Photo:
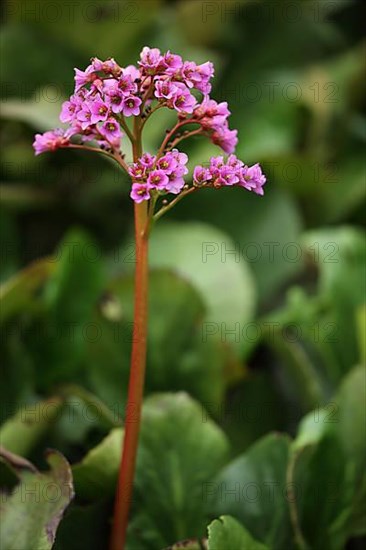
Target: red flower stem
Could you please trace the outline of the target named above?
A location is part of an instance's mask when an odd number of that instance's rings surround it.
[[[133,143],[134,139],[134,136],[129,128],[126,120],[123,114],[121,112],[119,119],[119,121],[127,136],[132,143]]]
[[[185,125],[190,124],[200,124],[200,122],[196,120],[188,119],[177,123],[173,128],[166,136],[159,149],[157,155],[157,159],[158,159],[162,156],[163,156],[165,150],[169,142],[174,135],[177,131],[179,129]]]
[[[165,206],[164,206],[153,215],[153,222],[155,222],[160,218],[168,211],[172,208],[181,200],[188,195],[192,193],[198,189],[197,187],[191,187],[183,191],[173,200]]]
[[[141,129],[143,128],[147,121],[151,116],[151,115],[164,106],[163,104],[158,104],[153,108],[151,109],[142,121],[141,124]]]
[[[96,147],[87,146],[85,145],[74,144],[70,144],[66,147],[69,148],[78,149],[84,151],[86,150],[103,154],[108,157],[114,160],[128,173],[129,168],[125,161],[124,160],[121,155],[116,152],[111,153],[103,149],[100,149]]]
[[[195,135],[203,134],[202,133],[202,129],[201,127],[199,128],[191,131],[178,137],[172,141],[170,146],[168,147],[166,147],[166,151],[169,151],[173,149],[179,142]]]
[[[125,544],[130,506],[131,501],[141,418],[146,362],[147,326],[148,274],[148,237],[146,231],[148,220],[148,203],[144,201],[139,204],[135,203],[135,235],[136,253],[134,318],[131,363],[125,419],[125,430],[122,457],[120,468],[116,495],[113,525],[110,550],[123,550]],[[133,145],[133,154],[135,162],[141,154],[141,141],[137,125]]]

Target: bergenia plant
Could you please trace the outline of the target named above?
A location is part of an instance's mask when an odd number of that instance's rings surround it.
[[[224,186],[238,186],[262,196],[266,179],[259,164],[248,166],[233,154],[238,141],[237,130],[229,129],[228,120],[230,113],[226,102],[217,103],[210,95],[214,67],[210,61],[199,65],[192,61],[187,61],[169,51],[163,54],[156,48],[143,47],[138,64],[120,67],[113,58],[103,61],[93,57],[90,65],[83,71],[75,68],[75,91],[68,101],[64,102],[60,116],[61,123],[68,123],[68,129],[58,129],[35,135],[34,147],[36,154],[63,148],[79,148],[102,153],[115,160],[131,179],[130,196],[134,203],[136,254],[134,318],[134,330],[122,457],[116,494],[114,519],[111,541],[111,550],[120,550],[124,547],[133,482],[140,423],[145,374],[146,354],[148,277],[148,240],[153,223],[184,197],[203,188],[220,188]],[[159,149],[154,152],[143,151],[143,130],[152,114],[164,107],[176,111],[177,123],[163,136]],[[189,178],[188,156],[177,148],[180,142],[198,134],[209,139],[227,155],[213,157],[207,162],[194,167]],[[121,140],[124,135],[132,146],[132,160],[128,162],[130,151],[121,150]],[[133,405],[133,421],[128,413]]]

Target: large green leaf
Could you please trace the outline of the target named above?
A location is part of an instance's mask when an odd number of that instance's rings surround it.
[[[350,459],[357,461],[360,466],[366,454],[366,427],[365,423],[366,391],[366,369],[365,365],[360,365],[352,370],[344,379],[337,395],[334,400],[336,411],[335,421],[329,427],[336,433],[342,444],[344,451]]]
[[[244,344],[242,337],[235,332],[235,327],[240,329],[253,317],[256,300],[256,295],[254,281],[249,267],[243,259],[240,260],[240,254],[231,239],[224,233],[213,227],[200,223],[174,223],[170,222],[157,225],[152,234],[150,252],[150,262],[153,267],[168,268],[173,270],[191,283],[200,293],[204,301],[206,312],[202,329],[206,336],[214,333],[219,335],[223,341],[242,348]],[[225,291],[230,283],[230,293]]]
[[[36,338],[28,337],[28,345],[33,350],[35,363],[38,370],[38,383],[43,387],[64,381],[69,382],[72,375],[75,382],[81,370],[88,341],[98,337],[100,328],[93,323],[92,314],[102,290],[103,279],[100,256],[100,247],[82,231],[75,230],[67,233],[56,252],[54,260],[56,265],[52,275],[47,282],[44,292],[44,301],[46,314],[36,321]],[[43,367],[46,362],[47,370]]]
[[[53,93],[45,88],[38,91],[33,98],[26,101],[23,99],[11,99],[1,102],[1,108],[3,117],[13,120],[19,120],[27,123],[38,131],[44,131],[63,126],[59,120],[59,114],[61,110],[62,101],[67,97],[60,97],[57,102],[51,101],[47,98],[47,93]],[[55,89],[56,93],[59,94],[59,90]]]
[[[298,522],[292,521],[296,525],[295,534],[298,541],[300,537],[305,540],[311,548],[328,548],[332,550],[342,550],[348,537],[348,531],[347,527],[350,515],[353,491],[353,477],[351,472],[347,470],[342,449],[336,438],[329,433],[325,433],[316,446],[304,448],[301,452],[297,450],[296,461],[292,470],[293,475],[289,476],[288,481],[292,491],[289,505],[292,511],[292,517],[298,517]]]
[[[45,259],[33,263],[29,266],[22,270],[2,284],[0,288],[1,310],[0,317],[1,323],[9,319],[27,309],[28,311],[33,308],[37,302],[37,295],[49,277],[53,272],[55,268],[54,263]]]
[[[225,436],[221,431],[207,416],[204,410],[185,393],[155,395],[147,399],[144,406],[136,475],[134,501],[135,513],[130,526],[130,548],[156,548],[168,546],[178,540],[204,536],[207,521],[203,491],[205,486],[223,464],[227,456],[228,446]]]
[[[365,239],[362,230],[351,227],[341,227],[336,229],[329,228],[307,232],[301,238],[304,253],[308,258],[309,267],[318,271],[317,291],[311,295],[300,287],[292,287],[288,293],[285,306],[278,311],[271,312],[265,319],[262,332],[268,344],[281,359],[281,384],[291,400],[294,398],[304,412],[327,403],[336,390],[344,374],[361,360],[363,337],[359,338],[359,332],[362,327],[362,313],[365,301]]]
[[[217,336],[203,343],[201,327],[205,310],[201,297],[190,283],[178,275],[166,270],[151,270],[149,277],[149,317],[148,326],[147,391],[185,390],[198,399],[211,404],[211,408],[217,407],[221,402],[224,390],[223,375],[224,365],[227,355]],[[129,372],[130,350],[132,341],[134,280],[132,274],[114,280],[108,287],[109,298],[96,315],[96,322],[101,328],[101,337],[94,342],[89,343],[88,375],[95,392],[112,406],[118,406],[122,415],[125,399]]]
[[[334,403],[337,408],[337,421],[329,426],[330,431],[337,437],[348,462],[348,467],[353,473],[353,499],[351,516],[348,527],[349,532],[354,535],[364,535],[366,531],[366,476],[364,467],[366,459],[366,426],[365,422],[366,404],[366,367],[362,365],[352,370],[344,380],[336,397]]]
[[[357,349],[357,330],[355,324],[357,308],[365,303],[365,292],[366,288],[364,267],[366,258],[365,234],[359,229],[348,227],[340,227],[336,229],[325,229],[308,232],[304,235],[302,240],[304,248],[319,270],[318,294],[321,299],[326,302],[333,317],[332,321],[335,329],[335,336],[333,340],[333,345],[336,351],[339,363],[344,372],[357,363],[359,356]]]
[[[265,196],[262,198],[241,189],[204,190],[187,198],[171,214],[177,218],[187,220],[197,220],[212,224],[227,233],[233,242],[229,245],[222,244],[215,256],[222,262],[235,261],[239,264],[248,265],[255,275],[258,301],[264,302],[287,280],[300,271],[304,260],[299,251],[299,236],[302,225],[300,214],[294,200],[289,195],[273,185],[269,163],[268,172],[268,182]],[[196,163],[202,163],[204,159],[209,159],[210,155],[202,146],[201,155],[197,155]],[[230,249],[236,252],[230,254]]]
[[[303,540],[313,548],[324,547],[336,550],[342,548],[350,535],[359,535],[365,532],[365,511],[364,502],[366,483],[364,472],[364,463],[366,456],[366,438],[364,417],[365,409],[365,367],[358,367],[348,375],[334,399],[323,408],[314,410],[305,417],[300,426],[298,435],[293,444],[288,470],[288,482],[294,486],[292,498],[289,502],[296,538]]]
[[[215,515],[230,514],[246,526],[255,538],[268,544],[271,548],[281,550],[289,546],[290,536],[290,528],[286,490],[286,476],[290,442],[288,436],[273,433],[259,440],[243,454],[223,469],[211,484],[207,486],[207,494],[212,502],[212,510]]]
[[[47,460],[51,471],[43,473],[23,468],[19,474],[20,482],[10,495],[2,495],[2,510],[0,536],[2,550],[26,550],[30,548],[40,550],[51,550],[54,542],[57,528],[65,509],[73,497],[72,475],[69,465],[62,455],[54,451],[48,451]]]
[[[113,496],[115,490],[122,451],[123,429],[117,428],[111,431],[102,442],[91,450],[83,459],[80,463],[73,465],[72,469],[76,493],[79,498],[90,500],[99,500],[107,496]]]
[[[220,518],[213,521],[208,527],[208,550],[265,550],[269,547],[253,539],[249,532],[237,521],[233,518],[229,516],[221,516]]]

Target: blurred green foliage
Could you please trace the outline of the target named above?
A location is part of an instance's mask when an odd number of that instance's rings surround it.
[[[2,6],[5,17],[1,32],[1,219],[2,249],[1,275],[2,375],[1,442],[6,450],[0,463],[4,490],[17,489],[6,501],[2,549],[14,549],[14,532],[20,513],[28,518],[16,549],[50,548],[59,515],[72,497],[63,493],[54,507],[42,492],[37,506],[28,507],[19,497],[24,478],[62,485],[71,476],[68,464],[56,454],[50,472],[41,475],[24,457],[43,468],[44,449],[51,447],[60,451],[71,465],[76,495],[58,528],[54,549],[80,550],[106,548],[122,437],[133,320],[133,223],[128,181],[109,161],[87,152],[63,151],[35,158],[31,147],[34,133],[56,126],[61,103],[73,89],[73,67],[84,68],[91,56],[114,57],[122,65],[134,62],[144,44],[169,49],[195,61],[213,60],[217,69],[212,97],[230,102],[232,127],[239,129],[238,156],[248,163],[260,161],[269,177],[264,199],[237,189],[200,192],[180,203],[167,221],[161,221],[152,235],[146,400],[128,545],[129,550],[160,550],[188,538],[187,549],[231,550],[360,549],[366,532],[365,423],[365,238],[363,224],[366,188],[363,155],[366,133],[364,59],[362,38],[363,4],[357,0],[274,0],[240,1],[164,0],[69,2],[64,1],[10,0]],[[147,124],[144,147],[152,152],[171,123],[171,112],[162,112]],[[196,138],[185,147],[193,164],[206,162],[218,148]],[[51,539],[43,533],[52,522]]]

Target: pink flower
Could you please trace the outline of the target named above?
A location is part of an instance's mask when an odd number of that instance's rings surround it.
[[[129,75],[131,78],[134,83],[136,80],[141,78],[141,73],[139,69],[136,66],[132,65],[128,65],[122,70],[122,74],[125,75]]]
[[[215,185],[220,185],[231,186],[239,182],[239,178],[235,171],[232,167],[228,166],[223,166],[219,171],[218,177],[215,181]]]
[[[69,101],[67,101],[63,102],[61,112],[59,117],[61,122],[66,123],[71,123],[75,120],[77,112],[81,109],[80,105],[72,96]]]
[[[219,128],[212,133],[211,138],[213,143],[221,147],[225,153],[229,154],[234,152],[235,149],[238,142],[237,134],[237,130],[230,130],[227,128]]]
[[[132,179],[137,181],[141,181],[145,179],[146,177],[146,167],[142,164],[141,159],[140,157],[139,162],[137,162],[132,164],[129,169],[129,173]]]
[[[119,125],[114,118],[109,118],[98,128],[99,132],[102,136],[106,138],[107,141],[115,146],[119,146],[122,135],[122,133]]]
[[[95,76],[95,71],[92,65],[89,65],[84,72],[76,68],[74,69],[75,71],[75,92],[79,90],[81,88],[86,84],[91,82],[97,78],[96,74]]]
[[[190,88],[194,87],[195,83],[201,79],[196,63],[189,61],[185,61],[183,65],[181,72],[182,78],[186,85]]]
[[[90,121],[93,125],[98,122],[107,120],[109,113],[109,109],[107,104],[102,100],[100,96],[95,96],[93,101],[89,101],[89,105],[91,113]]]
[[[47,151],[54,151],[61,147],[65,147],[69,145],[69,139],[65,135],[65,131],[61,129],[57,129],[45,132],[44,134],[35,134],[35,141],[33,142],[33,146],[36,156],[40,154]]]
[[[140,98],[133,96],[124,97],[124,98],[122,102],[122,113],[127,117],[134,115],[134,116],[138,116],[140,113],[140,108],[139,108],[142,102]]]
[[[140,203],[144,201],[145,200],[149,200],[150,198],[150,190],[148,184],[133,183],[131,190],[130,196],[136,203]]]
[[[211,85],[209,82],[212,77],[213,77],[214,73],[214,67],[212,63],[208,61],[208,62],[202,64],[197,66],[197,71],[201,79],[195,82],[195,88],[200,91],[205,95],[210,93],[211,89]]]
[[[163,170],[166,174],[170,174],[177,168],[178,164],[178,160],[176,159],[176,155],[173,154],[175,153],[168,152],[162,157],[157,161],[157,165],[158,169]]]
[[[227,165],[237,169],[244,167],[244,163],[240,160],[237,158],[235,154],[230,154],[227,160]]]
[[[184,166],[179,166],[168,176],[169,180],[166,186],[167,191],[174,194],[178,194],[183,188],[185,184],[184,175],[188,174],[188,169]]]
[[[118,81],[118,87],[122,94],[129,96],[132,94],[135,94],[138,90],[137,84],[134,81],[130,74],[122,74],[122,75]]]
[[[149,153],[145,152],[147,153],[143,153],[139,160],[140,164],[146,168],[152,168],[154,164],[155,158],[154,156]]]
[[[105,97],[106,104],[109,106],[113,113],[119,113],[122,111],[123,105],[124,94],[118,89],[112,89],[110,90],[109,90]]]
[[[164,59],[159,49],[155,48],[144,47],[140,55],[140,60],[138,63],[144,70],[148,74],[152,75],[157,73],[161,68],[165,67]]]
[[[226,122],[231,113],[228,109],[227,102],[222,102],[218,104],[215,100],[209,99],[207,96],[202,103],[195,108],[194,113],[194,117],[200,119],[201,124],[204,129],[219,129],[228,126]]]
[[[214,157],[211,157],[209,170],[213,177],[217,177],[219,174],[221,169],[224,165],[224,157],[222,156],[218,156]]]
[[[173,149],[170,153],[175,159],[179,165],[183,165],[187,164],[188,160],[188,158],[187,154],[184,153],[179,151],[178,149]]]
[[[168,177],[163,170],[156,169],[158,170],[155,170],[151,171],[147,179],[147,182],[150,186],[155,188],[159,190],[163,190],[166,186],[169,180]]]
[[[195,98],[183,84],[177,82],[176,87],[177,88],[172,98],[168,101],[168,105],[175,109],[180,113],[193,113],[193,110],[197,102],[196,98]]]
[[[91,121],[92,115],[90,104],[86,103],[84,103],[81,110],[77,113],[77,119],[79,122],[82,130],[86,130],[88,127],[92,125]]]
[[[168,175],[169,181],[166,186],[166,190],[171,193],[178,194],[182,190],[185,184],[184,176],[188,173],[188,170],[184,164],[184,162],[180,163],[182,164],[178,164],[174,171]],[[180,152],[179,155],[184,155],[186,158],[186,155]],[[178,155],[175,156],[178,158]]]
[[[205,168],[204,167],[199,165],[195,167],[193,174],[193,182],[198,186],[200,186],[204,184],[208,181],[212,179],[212,175],[209,169]]]
[[[176,94],[178,89],[176,85],[171,81],[169,80],[158,80],[155,84],[155,90],[154,94],[156,98],[161,99],[171,99]]]
[[[249,190],[253,190],[257,194],[262,195],[264,194],[263,187],[266,182],[266,176],[261,172],[263,171],[258,163],[250,167],[245,166],[242,170],[240,180],[240,185],[244,187]]]
[[[186,85],[190,88],[194,87],[206,95],[211,92],[211,86],[209,81],[212,77],[214,73],[214,68],[212,62],[207,62],[201,65],[197,65],[193,62],[187,61],[186,63],[185,61],[181,70],[181,74],[182,78]]]
[[[168,184],[166,186],[166,191],[173,194],[179,194],[182,190],[185,184],[185,182],[183,178],[178,176],[174,177],[170,176]]]
[[[174,54],[173,54],[169,51],[167,51],[164,55],[163,57],[165,65],[166,66],[165,73],[169,75],[175,75],[182,68],[183,64],[183,62],[181,56]]]

